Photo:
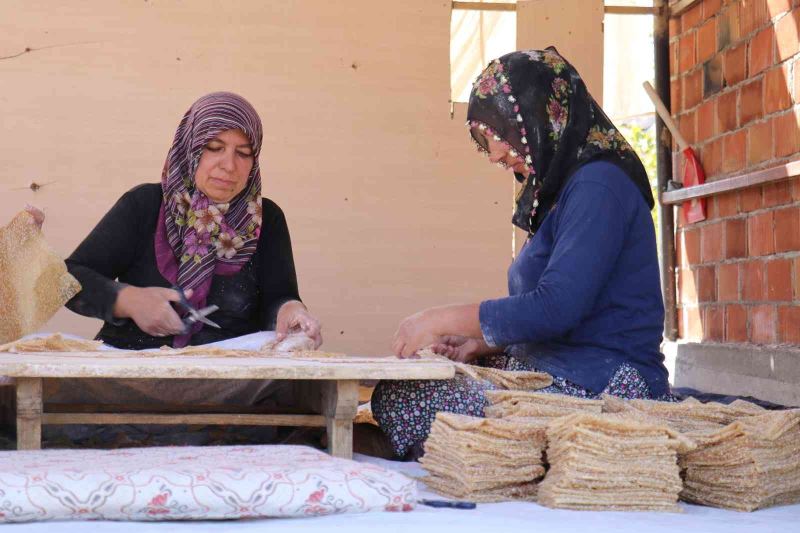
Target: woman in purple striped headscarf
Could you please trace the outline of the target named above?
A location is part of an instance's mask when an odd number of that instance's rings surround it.
[[[119,348],[136,349],[156,347],[169,343],[176,347],[213,342],[275,327],[280,338],[293,329],[301,329],[319,345],[321,341],[320,325],[300,301],[288,230],[283,213],[274,202],[261,197],[261,179],[258,159],[262,142],[262,125],[256,110],[240,95],[219,91],[200,98],[188,109],[179,125],[165,163],[160,184],[143,184],[127,192],[67,260],[68,269],[82,284],[83,290],[66,305],[75,312],[105,320],[97,338]],[[182,288],[194,308],[217,304],[219,310],[208,317],[222,327],[216,330],[198,322],[187,332],[173,303],[180,299],[173,286]]]

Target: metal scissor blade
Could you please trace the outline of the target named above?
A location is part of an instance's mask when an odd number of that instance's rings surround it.
[[[221,326],[206,317],[207,315],[212,313],[218,310],[220,308],[216,305],[211,305],[198,310],[191,309],[190,313],[190,317],[191,315],[195,320],[208,325],[216,328],[221,330]]]
[[[172,289],[176,291],[180,298],[179,304],[186,310],[187,314],[183,321],[187,328],[193,323],[198,322],[220,329],[222,327],[205,316],[212,313],[220,308],[216,305],[211,305],[199,310],[195,309],[186,297],[183,289],[177,285],[173,285]]]

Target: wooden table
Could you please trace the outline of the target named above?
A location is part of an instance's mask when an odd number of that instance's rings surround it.
[[[352,458],[352,421],[358,408],[358,380],[447,379],[454,377],[455,367],[447,361],[429,360],[403,360],[392,358],[343,357],[314,359],[302,358],[186,356],[144,356],[131,352],[0,353],[0,374],[16,379],[16,397],[17,443],[20,450],[41,449],[41,424],[187,424],[301,426],[327,427],[329,451],[335,457]],[[319,386],[309,388],[314,414],[213,413],[173,414],[86,412],[49,412],[42,398],[42,378],[186,379],[235,379],[306,380]]]

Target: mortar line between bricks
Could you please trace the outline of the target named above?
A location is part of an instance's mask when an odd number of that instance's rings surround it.
[[[724,217],[701,221],[687,226],[676,227],[676,233],[682,231],[687,231],[695,229],[701,229],[708,226],[726,221],[746,219],[751,217],[770,212],[782,211],[796,207],[800,207],[800,201],[794,201],[790,203],[760,208],[755,210]],[[762,186],[766,184],[753,185],[754,186],[732,191],[727,191],[721,194],[728,194],[752,188],[758,186]],[[800,176],[788,178],[788,180],[800,178]],[[765,185],[772,183],[780,183],[778,182],[769,182]],[[712,198],[720,195],[715,195],[707,198]]]
[[[765,122],[796,111],[800,109],[800,101],[782,110],[778,110],[760,117],[759,119],[753,120],[733,130],[727,131],[705,139],[703,142],[692,143],[692,147],[706,144],[723,138],[737,132],[745,130],[750,126]],[[700,107],[712,99],[710,97],[705,99],[699,104],[676,115],[679,118],[691,112],[698,113]],[[777,158],[762,162],[752,168],[756,169],[762,166],[771,166],[765,163],[775,164],[778,159],[792,159],[791,155],[780,158]],[[741,89],[735,88],[729,91],[721,91],[713,95],[714,99]],[[757,82],[760,76],[763,83],[764,74],[761,74],[748,80]],[[741,105],[737,105],[737,109],[741,107]],[[673,151],[673,153],[681,153]],[[797,57],[800,61],[800,56]],[[789,83],[791,86],[791,79]]]
[[[688,270],[693,271],[698,268],[720,265],[734,264],[743,263],[751,261],[759,261],[769,262],[774,260],[787,259],[793,259],[800,258],[800,251],[792,251],[760,256],[752,256],[737,258],[728,258],[715,261],[709,261],[701,263],[693,263],[687,268],[676,268],[676,271],[681,270]]]
[[[682,304],[678,307],[692,309],[706,307],[717,305],[734,305],[749,306],[764,305],[787,306],[794,306],[799,300],[773,301],[754,300],[750,301],[732,300],[734,301],[714,302],[710,301],[695,303]]]
[[[763,80],[768,71],[781,66],[785,63],[793,63],[800,58],[797,53],[791,57],[773,65],[753,76],[746,78],[734,85],[729,86],[715,93],[707,98],[701,98],[699,103],[685,109],[681,109],[681,112],[675,115],[677,117],[695,111],[713,97],[717,97],[740,90],[743,86],[759,80]],[[798,104],[794,104],[781,111],[774,111],[765,117],[772,117],[786,112],[798,106]],[[703,70],[702,64],[701,66],[686,72],[685,76],[693,75],[695,70]],[[713,140],[724,136],[725,134],[721,134],[714,137],[710,137],[706,140]],[[670,82],[677,81],[684,76],[679,76]],[[737,131],[744,128],[744,126],[732,131]],[[754,121],[746,123],[749,125],[755,123]],[[726,134],[732,132],[725,132]]]
[[[745,302],[739,301],[713,302],[702,302],[698,304],[683,304],[678,307],[681,309],[694,309],[701,310],[708,307],[719,306],[738,305],[743,307],[766,306],[776,306],[776,312],[778,307],[797,307],[798,300],[792,300],[790,301],[749,301]]]
[[[716,53],[721,53],[737,45],[746,44],[746,41],[750,41],[757,34],[761,31],[771,26],[773,27],[785,16],[790,16],[794,9],[790,9],[789,11],[779,15],[775,18],[771,18],[764,24],[752,30],[748,33],[743,35],[740,35],[737,41],[730,43]],[[700,27],[701,26],[693,26],[693,27],[684,32],[679,33],[669,37],[668,43],[671,44],[692,33],[697,33]],[[704,21],[704,23],[715,18],[719,19],[725,10],[721,10],[712,17]]]

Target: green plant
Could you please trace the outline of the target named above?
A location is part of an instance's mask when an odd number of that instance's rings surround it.
[[[651,126],[650,128],[646,129],[635,123],[622,124],[619,128],[620,132],[626,138],[641,160],[646,170],[653,194],[653,197],[658,201],[657,179],[656,170],[657,166],[656,161],[657,161],[655,136],[655,127]],[[660,207],[657,202],[657,205],[651,212],[656,232],[658,227]],[[657,237],[658,251],[661,256],[660,241]]]

